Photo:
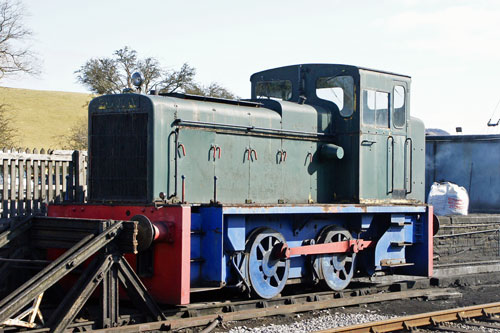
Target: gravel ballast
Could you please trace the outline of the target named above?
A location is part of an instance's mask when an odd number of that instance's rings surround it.
[[[388,319],[391,317],[377,314],[376,311],[365,310],[365,312],[356,314],[335,312],[331,314],[327,309],[322,311],[318,311],[317,316],[303,320],[299,320],[301,316],[300,314],[295,315],[297,321],[289,324],[279,324],[281,325],[272,324],[265,326],[254,327],[238,326],[233,328],[228,332],[233,333],[261,332],[266,333],[306,332],[310,332],[344,326],[347,326]]]

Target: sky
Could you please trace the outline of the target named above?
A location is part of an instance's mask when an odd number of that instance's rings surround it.
[[[300,63],[333,63],[354,65],[405,74],[412,77],[411,96],[411,115],[423,120],[427,128],[440,128],[455,134],[455,127],[462,126],[464,134],[487,134],[500,133],[500,127],[486,127],[489,118],[495,123],[500,117],[500,31],[500,0],[382,0],[376,1],[312,0],[192,1],[153,0],[147,1],[111,0],[22,0],[28,14],[24,24],[33,31],[32,47],[41,60],[41,74],[37,78],[22,76],[2,79],[0,86],[44,90],[87,92],[86,88],[76,82],[75,71],[91,58],[111,56],[114,50],[128,46],[138,51],[140,57],[156,57],[166,68],[177,69],[186,62],[197,69],[197,81],[206,84],[216,81],[244,99],[250,96],[250,74],[261,70]]]

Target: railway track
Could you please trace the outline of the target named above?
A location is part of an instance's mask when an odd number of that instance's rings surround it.
[[[369,332],[391,332],[403,330],[412,331],[418,328],[423,328],[431,330],[459,332],[473,332],[478,330],[470,329],[449,325],[454,322],[459,322],[468,326],[487,328],[492,328],[500,331],[500,319],[493,316],[500,314],[500,302],[495,303],[491,303],[479,305],[432,312],[395,318],[382,321],[363,324],[320,331],[319,332],[324,333],[357,332],[355,333]],[[480,322],[473,321],[473,319],[480,319]]]
[[[196,304],[187,311],[195,315],[191,317],[171,317],[164,321],[153,322],[99,330],[96,332],[139,332],[161,330],[174,330],[211,325],[215,323],[244,320],[248,319],[290,314],[294,313],[325,309],[381,302],[409,298],[435,299],[438,298],[459,297],[461,295],[454,289],[447,289],[427,288],[421,289],[391,292],[381,292],[377,294],[350,296],[339,298],[334,297],[334,293],[316,293],[315,295],[307,294],[294,296],[295,301],[290,302],[283,299],[277,299],[272,302],[254,301],[239,302],[228,304],[221,304],[205,305],[204,311],[213,313],[207,314],[201,314],[198,312],[204,305],[200,304]],[[286,301],[281,305],[277,304]]]
[[[238,321],[256,318],[290,314],[318,310],[351,306],[403,299],[414,298],[426,300],[443,299],[461,297],[461,294],[452,288],[437,288],[429,286],[429,280],[425,279],[418,281],[408,281],[376,286],[361,287],[340,292],[327,291],[289,295],[269,300],[248,300],[204,302],[194,303],[184,307],[173,308],[164,310],[167,320],[144,323],[138,323],[142,320],[140,315],[125,315],[120,317],[120,322],[123,326],[109,328],[98,330],[98,332],[142,332],[162,330],[166,331],[215,325],[221,322]],[[77,331],[86,331],[91,329],[94,322],[81,319],[79,321],[68,326],[68,328]],[[17,327],[3,327],[4,332],[16,332]],[[30,332],[49,332],[49,328],[31,330]]]

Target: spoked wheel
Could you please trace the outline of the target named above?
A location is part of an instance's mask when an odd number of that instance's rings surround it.
[[[352,252],[348,253],[339,253],[318,255],[315,260],[316,262],[314,263],[317,268],[320,277],[330,289],[338,291],[347,287],[353,277],[355,260],[356,254]],[[321,234],[319,235],[317,244],[344,241],[352,240],[352,237],[348,230],[338,226],[331,226],[322,230]]]
[[[282,234],[269,228],[261,228],[254,231],[247,242],[248,264],[247,271],[251,286],[256,294],[262,298],[272,298],[281,292],[285,285],[288,277],[289,269],[289,261],[285,259],[275,258],[273,247],[278,244],[286,242]]]

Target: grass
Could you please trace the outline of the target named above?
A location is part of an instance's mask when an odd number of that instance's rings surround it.
[[[87,105],[91,98],[91,94],[53,91],[45,91],[0,87],[0,104],[6,104],[8,109],[7,114],[12,117],[12,125],[17,131],[17,147],[28,148],[61,149],[63,145],[61,141],[61,137],[68,134],[71,127],[75,125],[80,118],[87,117]]]

